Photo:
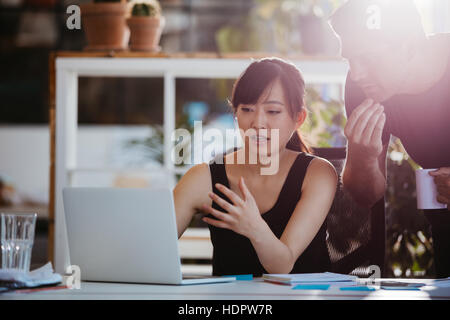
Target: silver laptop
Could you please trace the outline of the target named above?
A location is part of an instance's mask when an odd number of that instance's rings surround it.
[[[171,284],[178,285],[234,281],[234,277],[211,277],[182,279],[181,264],[178,248],[178,242],[173,195],[171,189],[136,189],[114,188],[71,188],[63,189],[63,199],[71,265],[79,265],[81,272],[81,280],[96,281],[138,283]]]

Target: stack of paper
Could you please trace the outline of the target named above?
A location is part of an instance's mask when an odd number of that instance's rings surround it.
[[[39,268],[27,273],[22,272],[14,270],[4,269],[0,269],[0,287],[12,289],[23,288],[29,288],[36,287],[44,285],[57,284],[62,282],[62,277],[60,274],[54,273],[51,262],[50,262],[45,265]]]
[[[325,284],[347,282],[356,282],[359,277],[350,275],[333,273],[329,272],[323,273],[315,273],[293,274],[263,274],[263,278],[265,281],[281,283],[286,284]]]
[[[428,285],[440,288],[446,288],[450,287],[450,277],[442,279],[438,279],[434,280],[431,284]]]

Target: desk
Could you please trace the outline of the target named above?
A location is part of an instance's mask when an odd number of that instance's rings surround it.
[[[130,284],[86,282],[81,282],[81,289],[63,289],[43,291],[28,293],[7,293],[0,295],[0,300],[95,300],[99,299],[106,300],[309,300],[313,299],[322,300],[328,299],[337,300],[358,300],[362,299],[377,300],[385,300],[450,299],[450,288],[437,288],[429,286],[424,287],[419,291],[401,291],[379,290],[370,292],[358,291],[342,291],[335,287],[331,287],[327,291],[317,290],[292,290],[291,286],[268,283],[259,278],[252,281],[238,281],[227,283],[208,284],[181,286],[165,285]],[[420,279],[422,280],[401,279],[405,282],[411,281],[429,283],[430,280]]]

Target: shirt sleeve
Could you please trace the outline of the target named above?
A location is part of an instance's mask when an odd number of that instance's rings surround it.
[[[366,98],[365,94],[359,86],[353,81],[351,79],[348,72],[347,76],[345,88],[345,97],[344,97],[346,117],[349,118],[351,114]],[[390,133],[388,129],[388,114],[389,113],[385,112],[387,119],[383,131],[382,137],[382,141],[383,145],[388,144],[390,140]]]

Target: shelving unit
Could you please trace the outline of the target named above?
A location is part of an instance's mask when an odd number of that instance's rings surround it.
[[[222,56],[212,53],[180,54],[152,54],[129,52],[96,53],[82,52],[55,52],[50,57],[50,129],[51,149],[49,223],[49,258],[53,261],[56,271],[63,274],[68,263],[68,249],[62,198],[62,189],[70,184],[70,174],[78,169],[76,152],[77,118],[78,77],[159,77],[164,79],[164,159],[163,170],[171,179],[173,188],[175,182],[175,174],[184,173],[187,168],[176,168],[171,160],[173,144],[170,138],[175,129],[176,78],[236,79],[251,62],[250,58],[260,58],[268,55],[262,54],[237,54]],[[300,68],[307,84],[337,84],[343,89],[348,68],[345,62],[334,58],[320,57],[284,57],[294,62]],[[93,168],[81,168],[85,170],[96,170]]]

